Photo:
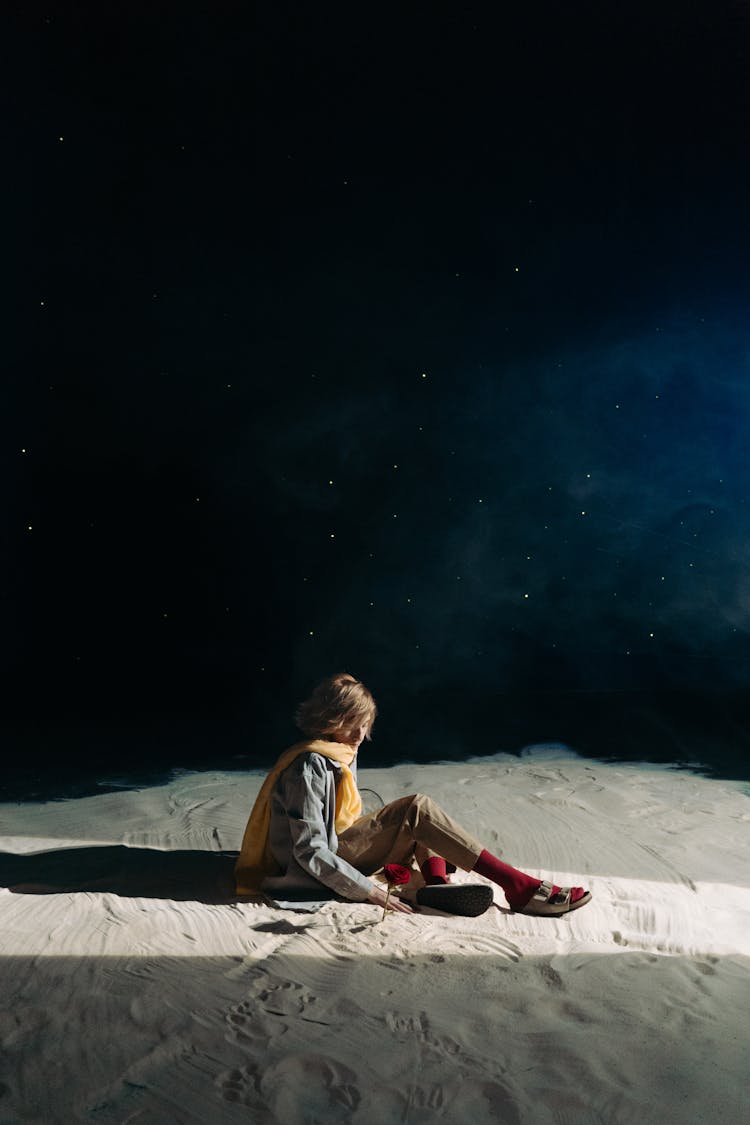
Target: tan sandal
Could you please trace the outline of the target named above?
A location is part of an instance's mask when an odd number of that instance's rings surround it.
[[[562,888],[553,893],[553,884],[547,881],[543,881],[529,902],[523,907],[514,912],[537,916],[558,916],[577,909],[589,902],[592,897],[590,892],[586,891],[584,896],[571,903],[572,888]]]

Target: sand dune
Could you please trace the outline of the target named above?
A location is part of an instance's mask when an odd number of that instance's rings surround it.
[[[235,901],[231,887],[232,860],[261,777],[251,774],[185,774],[166,786],[54,803],[0,807],[0,892],[2,907],[0,1002],[0,1122],[281,1122],[552,1122],[743,1122],[750,1025],[750,885],[747,868],[750,804],[745,786],[650,765],[622,765],[581,759],[559,747],[541,747],[519,759],[502,756],[465,763],[360,770],[360,782],[387,800],[416,790],[432,794],[489,847],[528,871],[590,886],[595,899],[582,910],[557,921],[510,914],[498,889],[494,908],[476,920],[430,912],[387,917],[365,904],[328,902],[317,915],[272,909],[261,901]]]

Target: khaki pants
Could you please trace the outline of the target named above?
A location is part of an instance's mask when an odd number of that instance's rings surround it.
[[[409,866],[414,859],[420,867],[431,856],[441,856],[449,865],[469,871],[473,869],[483,849],[482,845],[451,818],[429,797],[415,793],[390,803],[376,812],[360,818],[338,837],[338,854],[363,874],[371,875],[388,863],[398,863]]]

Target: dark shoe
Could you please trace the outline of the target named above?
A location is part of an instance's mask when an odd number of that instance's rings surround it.
[[[494,901],[492,888],[484,884],[467,885],[437,884],[421,887],[416,894],[416,901],[419,905],[457,915],[472,917],[480,915],[487,911]]]

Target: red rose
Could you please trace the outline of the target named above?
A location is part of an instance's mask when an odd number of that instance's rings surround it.
[[[392,887],[405,884],[409,882],[411,878],[411,872],[407,867],[397,864],[386,864],[383,869],[388,884],[388,888],[383,913],[383,920],[385,919]]]
[[[411,878],[411,873],[409,869],[399,864],[386,864],[384,867],[384,873],[388,883],[392,886],[407,884]]]

